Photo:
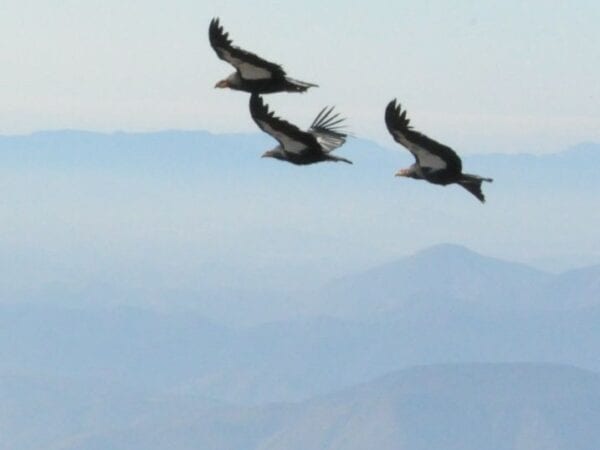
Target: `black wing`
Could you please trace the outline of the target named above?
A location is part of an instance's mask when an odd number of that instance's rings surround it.
[[[260,129],[273,137],[278,141],[285,152],[299,154],[304,154],[320,147],[315,136],[307,132],[302,131],[296,126],[275,116],[273,112],[269,111],[268,107],[264,102],[261,96],[257,94],[252,94],[250,100],[250,111],[253,119]]]
[[[326,107],[321,110],[314,120],[308,132],[315,136],[323,151],[329,153],[345,143],[348,134],[344,132],[344,124],[345,118],[339,117],[339,113],[333,114],[333,107],[328,108]]]
[[[234,66],[242,79],[249,80],[264,80],[285,78],[285,72],[281,66],[263,59],[252,53],[232,45],[232,41],[229,37],[229,33],[225,32],[217,17],[211,21],[209,28],[209,39],[212,47],[220,58]]]
[[[394,100],[387,105],[385,113],[385,121],[388,129],[394,140],[408,149],[415,157],[418,164],[423,168],[430,169],[431,172],[442,170],[450,170],[459,173],[463,170],[461,160],[455,152],[450,148],[412,129],[410,122],[406,115],[406,110],[402,111],[401,105]]]

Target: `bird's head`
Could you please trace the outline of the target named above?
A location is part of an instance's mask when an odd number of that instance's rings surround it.
[[[400,177],[405,177],[418,179],[422,178],[422,176],[414,166],[409,167],[411,168],[402,169],[395,173],[395,176]]]
[[[265,152],[260,156],[263,158],[275,158],[277,153],[275,150],[270,150]]]
[[[242,81],[239,74],[236,72],[234,72],[226,78],[216,83],[215,88],[222,88],[239,89],[239,87]]]
[[[222,80],[221,80],[215,84],[215,88],[221,88],[221,89],[230,87],[229,81],[228,79],[224,79]]]
[[[260,156],[263,158],[273,158],[281,160],[286,160],[284,153],[278,148],[275,148],[275,149],[267,151]]]

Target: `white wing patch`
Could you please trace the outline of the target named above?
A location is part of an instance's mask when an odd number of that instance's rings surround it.
[[[345,143],[345,138],[338,136],[313,132],[312,134],[316,137],[317,141],[321,146],[324,152],[328,153],[334,150],[339,147]]]
[[[248,80],[257,80],[268,79],[272,78],[272,72],[266,69],[249,63],[243,60],[233,57],[227,50],[221,49],[223,54],[223,58],[235,67],[239,71],[242,78]]]
[[[294,153],[299,154],[306,150],[306,146],[303,142],[292,139],[292,138],[284,133],[274,129],[270,125],[270,124],[262,120],[258,120],[263,131],[267,133],[276,139],[282,146],[284,151],[290,153]]]
[[[447,168],[447,164],[445,160],[438,156],[418,146],[411,142],[400,132],[394,132],[394,136],[398,142],[409,150],[416,158],[420,166],[424,168],[428,168],[434,171],[443,170]]]

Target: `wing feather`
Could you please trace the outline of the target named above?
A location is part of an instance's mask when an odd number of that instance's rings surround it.
[[[340,118],[338,113],[333,114],[334,107],[324,107],[315,118],[308,132],[314,136],[324,152],[329,153],[342,145],[346,142],[347,134],[343,131],[345,118]]]
[[[430,138],[423,134],[412,129],[406,110],[402,110],[400,105],[394,100],[388,104],[385,114],[385,119],[387,127],[394,140],[402,145],[410,151],[414,156],[417,162],[423,169],[427,169],[431,172],[442,170],[462,171],[462,164],[460,159],[456,153],[450,148]]]
[[[210,43],[218,56],[223,60],[229,63],[236,68],[242,79],[251,80],[257,80],[285,78],[285,72],[280,65],[270,62],[252,53],[233,45],[228,32],[225,32],[223,27],[220,23],[218,18],[214,18],[211,22],[209,28],[209,37]]]
[[[250,111],[253,119],[260,129],[270,135],[278,141],[282,147],[284,151],[290,153],[301,154],[312,151],[319,145],[316,137],[309,133],[302,131],[296,126],[276,116],[270,111],[260,95],[256,94],[252,94],[250,100]]]

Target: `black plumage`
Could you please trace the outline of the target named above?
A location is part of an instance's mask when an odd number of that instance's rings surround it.
[[[209,28],[209,40],[218,57],[234,66],[236,71],[227,78],[218,82],[215,87],[222,88],[229,88],[253,93],[264,94],[280,92],[304,92],[309,88],[317,85],[300,81],[287,77],[286,73],[280,65],[268,61],[252,53],[233,45],[229,35],[220,24],[219,19],[215,18],[211,22]]]
[[[431,183],[441,185],[458,184],[467,190],[481,201],[485,203],[485,198],[482,192],[481,185],[483,181],[489,182],[494,181],[490,178],[485,178],[475,175],[462,173],[462,164],[461,160],[454,150],[436,141],[417,131],[413,130],[405,110],[394,100],[387,105],[385,113],[385,121],[388,129],[394,140],[404,146],[414,155],[416,162],[411,167],[398,171],[395,175],[425,180]]]
[[[330,153],[345,143],[348,134],[342,130],[344,119],[333,113],[333,107],[321,110],[307,131],[302,131],[296,126],[276,116],[269,109],[260,95],[252,94],[250,101],[250,113],[259,128],[277,140],[279,145],[273,149],[264,153],[262,157],[271,157],[298,165],[306,165],[326,161],[353,163],[349,160],[336,156]]]

